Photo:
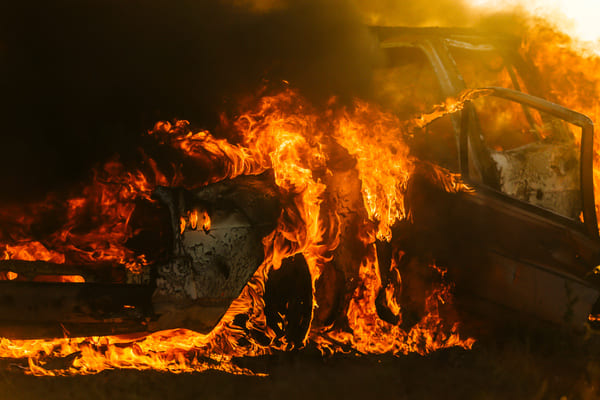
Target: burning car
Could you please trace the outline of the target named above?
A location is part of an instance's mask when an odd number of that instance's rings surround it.
[[[168,155],[158,160],[145,153],[143,172],[130,174],[117,162],[104,166],[99,195],[109,222],[103,231],[116,233],[112,241],[81,233],[72,221],[48,239],[26,239],[12,232],[0,266],[4,279],[0,284],[0,336],[11,339],[78,337],[185,329],[209,334],[218,326],[235,331],[239,340],[278,348],[301,347],[309,337],[321,346],[352,344],[362,351],[425,351],[445,346],[470,344],[458,336],[455,311],[447,306],[452,286],[459,303],[472,311],[495,313],[499,305],[548,321],[580,327],[595,313],[600,288],[594,280],[600,254],[593,185],[593,124],[588,117],[535,96],[546,93],[533,68],[517,54],[514,39],[457,29],[373,27],[385,61],[376,74],[376,101],[396,113],[383,113],[360,101],[352,111],[332,108],[320,116],[291,90],[263,98],[256,109],[239,117],[230,125],[232,140],[219,139],[206,132],[191,133],[185,121],[157,124],[151,133],[159,145],[186,157],[178,164]],[[90,217],[95,208],[83,196],[60,203],[68,221]],[[381,342],[356,339],[366,329]],[[29,227],[41,225],[37,217],[19,223]],[[432,330],[445,332],[423,338]]]

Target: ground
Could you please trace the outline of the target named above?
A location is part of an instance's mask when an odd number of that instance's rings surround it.
[[[261,358],[238,360],[240,364],[259,372],[268,372],[268,377],[237,376],[215,371],[179,375],[150,371],[114,370],[95,375],[53,378],[27,376],[4,363],[0,372],[0,399],[84,399],[88,400],[139,399],[242,399],[246,398],[277,399],[369,399],[373,398],[410,399],[600,399],[600,338],[597,334],[568,332],[552,326],[524,326],[520,323],[495,329],[493,333],[479,340],[472,350],[450,349],[436,352],[427,356],[410,355],[401,357],[340,355],[322,357],[315,351],[308,349]]]

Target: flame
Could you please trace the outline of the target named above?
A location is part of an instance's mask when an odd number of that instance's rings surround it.
[[[315,332],[311,337],[323,351],[332,352],[341,345],[351,348],[362,354],[381,354],[385,353],[398,354],[418,353],[422,355],[443,348],[460,346],[469,350],[476,341],[472,338],[461,338],[459,332],[459,325],[456,321],[449,329],[443,326],[444,321],[440,319],[439,305],[451,301],[451,285],[444,284],[428,293],[425,303],[426,315],[407,332],[398,325],[389,324],[379,318],[375,306],[375,299],[381,286],[381,281],[378,275],[376,258],[372,257],[362,262],[360,269],[360,275],[361,283],[353,295],[347,314],[350,329],[329,331],[325,329]],[[386,296],[392,297],[395,288],[389,285],[386,289]],[[402,309],[393,301],[393,308],[397,312]],[[429,267],[436,269],[435,264]]]
[[[529,30],[523,41],[520,51],[524,58],[536,66],[544,80],[541,89],[546,93],[550,100],[586,115],[596,124],[600,121],[600,60],[598,43],[586,43],[559,30],[547,23],[541,22],[532,26]],[[599,131],[595,128],[594,147],[594,186],[596,213],[600,217],[600,142]]]
[[[128,224],[135,207],[135,200],[142,198],[149,199],[155,184],[150,184],[145,176],[139,171],[135,173],[126,172],[123,165],[117,161],[111,161],[95,172],[91,183],[83,187],[80,192],[64,199],[61,195],[55,193],[48,195],[46,199],[38,203],[4,208],[0,214],[0,221],[4,229],[0,234],[0,246],[3,260],[38,260],[64,264],[90,264],[102,262],[126,265],[131,271],[138,272],[147,263],[143,255],[136,255],[124,245],[132,234]],[[60,218],[58,226],[52,226],[53,230],[41,240],[32,239],[40,234],[33,234],[49,222],[49,218]],[[92,231],[86,229],[89,225],[97,228]]]
[[[357,161],[357,167],[361,181],[364,204],[370,219],[378,223],[376,238],[389,241],[391,237],[391,226],[406,217],[404,206],[404,194],[408,180],[413,170],[413,161],[409,156],[409,148],[402,140],[417,128],[422,128],[439,118],[462,109],[467,102],[490,92],[484,89],[465,90],[458,98],[448,98],[445,102],[434,107],[433,111],[405,121],[400,121],[391,114],[380,112],[374,106],[358,100],[351,114],[345,113],[338,119],[334,137]],[[442,182],[441,175],[437,181]]]
[[[180,232],[182,235],[189,224],[190,229],[195,230],[200,226],[200,228],[207,232],[211,229],[211,220],[209,215],[206,210],[199,210],[201,211],[195,209],[187,212],[187,218],[182,216],[180,218]]]
[[[150,133],[160,142],[181,152],[181,157],[201,161],[210,171],[208,182],[193,183],[187,187],[244,175],[260,174],[268,169],[272,170],[284,204],[276,229],[263,240],[265,251],[264,261],[215,329],[208,336],[181,329],[134,337],[97,337],[44,340],[0,340],[0,357],[29,358],[28,372],[37,375],[87,374],[113,368],[157,369],[175,372],[198,371],[214,368],[234,373],[252,373],[232,363],[233,357],[267,354],[277,349],[284,350],[290,345],[276,335],[266,323],[263,295],[269,270],[280,268],[283,259],[301,253],[307,261],[315,294],[315,283],[340,243],[340,205],[325,203],[328,193],[327,178],[332,176],[328,161],[337,152],[346,152],[355,159],[365,211],[358,234],[367,251],[358,263],[360,280],[346,310],[347,328],[312,327],[303,343],[312,342],[325,352],[350,347],[359,353],[425,353],[449,346],[471,347],[474,339],[460,339],[457,323],[446,326],[438,311],[439,304],[451,302],[451,284],[444,283],[431,289],[426,301],[426,315],[406,333],[400,326],[381,321],[375,309],[375,299],[382,286],[375,249],[375,238],[391,240],[391,226],[407,217],[403,197],[415,163],[403,139],[412,134],[411,130],[459,108],[479,93],[469,92],[457,99],[449,99],[429,114],[404,122],[372,105],[359,101],[350,109],[331,103],[325,112],[316,111],[295,91],[287,89],[280,93],[260,98],[258,104],[229,124],[231,141],[217,138],[206,131],[191,133],[188,121],[159,122]],[[144,257],[125,249],[124,243],[131,233],[127,226],[137,198],[149,199],[154,186],[182,182],[177,173],[169,180],[152,161],[150,172],[127,172],[119,162],[110,162],[97,172],[92,184],[85,187],[80,195],[66,200],[66,223],[47,239],[27,242],[27,252],[18,253],[14,244],[4,244],[6,257],[70,262],[76,258],[90,263],[107,260],[127,265],[135,271],[145,267]],[[21,217],[23,228],[4,236],[17,241],[25,240],[43,211],[55,212],[57,201],[52,197],[37,207],[33,217]],[[212,225],[206,210],[195,209],[180,218],[180,230],[201,228],[208,231]],[[443,189],[451,191],[468,190],[458,177],[440,168],[433,168],[435,178]],[[398,287],[390,285],[384,289],[393,313],[402,314],[402,305],[396,302]],[[99,227],[93,233],[82,233],[78,228],[83,216],[93,219]],[[62,369],[45,368],[49,359],[68,358],[68,366]],[[242,327],[234,318],[241,313],[249,316]]]
[[[15,280],[18,276],[18,274],[11,271],[7,271],[9,272],[6,272],[6,279],[9,280]]]

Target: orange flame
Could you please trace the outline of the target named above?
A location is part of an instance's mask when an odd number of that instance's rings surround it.
[[[128,225],[131,216],[135,208],[135,200],[139,198],[149,199],[154,187],[141,172],[131,173],[124,171],[123,165],[116,161],[111,161],[95,172],[93,181],[82,189],[81,193],[64,200],[57,194],[51,194],[43,201],[37,204],[2,209],[0,220],[6,228],[6,232],[0,232],[0,248],[2,252],[2,259],[47,261],[62,264],[89,264],[103,262],[126,265],[131,271],[138,272],[146,263],[144,255],[136,255],[125,247],[125,243],[132,233]],[[46,223],[49,216],[61,216],[61,222],[59,227],[40,240],[31,239],[35,230]],[[86,231],[81,228],[95,225],[96,231]]]
[[[190,229],[195,230],[200,226],[200,228],[207,232],[211,229],[211,220],[209,215],[206,210],[198,211],[200,210],[192,210],[187,212],[187,218],[183,217],[184,216],[180,217],[180,233],[183,234],[188,224],[189,224]]]
[[[341,240],[339,205],[324,205],[327,188],[325,177],[332,174],[328,167],[330,156],[341,148],[355,158],[367,220],[363,221],[359,235],[368,251],[360,263],[360,281],[347,309],[348,328],[330,331],[314,326],[304,341],[311,341],[324,350],[348,345],[360,353],[425,353],[449,346],[471,347],[474,339],[460,339],[457,324],[447,328],[438,313],[438,303],[451,301],[450,285],[444,284],[428,293],[426,316],[408,332],[379,319],[375,307],[375,298],[382,285],[374,249],[375,238],[390,240],[392,224],[405,218],[404,196],[414,163],[403,140],[413,126],[420,126],[461,106],[473,93],[448,101],[433,113],[405,123],[367,103],[358,101],[352,109],[328,110],[324,113],[317,112],[296,93],[288,89],[276,95],[262,97],[255,108],[241,115],[232,125],[232,137],[241,137],[238,143],[216,138],[206,131],[191,134],[186,121],[157,123],[151,134],[164,144],[181,151],[183,157],[209,161],[210,182],[272,170],[284,204],[276,229],[263,240],[265,255],[263,263],[215,329],[208,335],[182,330],[165,331],[139,337],[99,337],[27,341],[0,339],[0,357],[29,358],[29,372],[38,375],[93,373],[109,368],[150,368],[175,372],[194,371],[215,368],[235,373],[251,373],[231,363],[234,356],[266,354],[287,347],[285,341],[274,342],[275,335],[265,321],[263,295],[268,272],[280,267],[283,259],[301,252],[309,265],[313,287]],[[4,245],[5,258],[38,259],[64,263],[77,259],[93,263],[101,260],[127,264],[132,270],[143,269],[146,261],[123,246],[130,234],[128,226],[136,198],[149,199],[155,185],[170,183],[152,162],[152,180],[140,172],[128,173],[118,162],[111,162],[98,171],[93,184],[84,188],[83,193],[66,201],[66,224],[47,239],[28,242],[26,251],[8,243]],[[180,230],[201,228],[210,231],[210,219],[205,210],[192,210],[180,219]],[[435,169],[442,187],[450,191],[468,190],[457,177],[441,169]],[[20,218],[23,228],[1,238],[25,241],[38,215]],[[74,357],[65,369],[47,369],[44,364],[52,357]],[[82,233],[78,228],[82,217],[92,218],[99,227],[94,233]],[[385,288],[389,302],[396,313],[401,313],[403,307],[396,303],[394,286]],[[243,328],[235,324],[234,317],[242,312],[250,317]],[[52,210],[56,200],[51,197],[34,210]],[[257,341],[247,332],[259,332],[266,340]]]

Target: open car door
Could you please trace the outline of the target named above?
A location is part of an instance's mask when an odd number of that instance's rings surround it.
[[[586,116],[539,98],[517,91],[496,87],[485,89],[485,94],[467,103],[460,116],[461,126],[457,139],[460,171],[464,180],[473,190],[448,197],[419,187],[422,200],[411,209],[415,225],[428,227],[427,231],[443,232],[443,237],[431,242],[446,242],[437,248],[438,257],[444,259],[455,282],[458,296],[468,294],[476,299],[471,304],[491,303],[518,310],[544,320],[581,327],[590,316],[599,295],[594,269],[599,263],[600,249],[594,199],[593,176],[593,123]]]

